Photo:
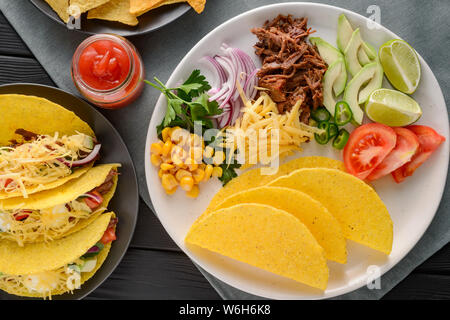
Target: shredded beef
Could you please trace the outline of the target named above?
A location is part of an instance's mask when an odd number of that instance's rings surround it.
[[[38,135],[30,131],[25,130],[20,128],[15,131],[16,134],[23,136],[23,137],[25,141],[29,141],[34,140],[38,138]]]
[[[104,195],[110,191],[114,184],[113,177],[118,174],[116,170],[114,169],[112,169],[108,174],[103,184],[96,188],[95,187],[95,191],[99,192],[100,194]]]
[[[255,28],[251,31],[258,37],[259,41],[254,47],[257,55],[261,57],[263,65],[257,75],[259,79],[258,85],[269,90],[269,94],[273,100],[277,102],[279,111],[283,113],[290,110],[300,98],[303,101],[300,108],[302,122],[309,122],[310,112],[323,104],[323,95],[322,78],[327,69],[327,65],[313,46],[306,41],[308,35],[312,33],[311,28],[307,28],[307,18],[294,18],[290,15],[286,16],[279,15],[274,20],[266,22],[262,28]]]

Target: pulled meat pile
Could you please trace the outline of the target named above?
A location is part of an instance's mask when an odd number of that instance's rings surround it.
[[[304,100],[301,106],[301,121],[307,123],[309,119],[311,110],[323,105],[323,95],[322,78],[328,67],[314,47],[305,40],[312,31],[307,26],[307,18],[301,18],[293,19],[291,15],[286,16],[280,15],[273,20],[266,22],[262,28],[255,28],[251,30],[258,38],[259,42],[254,46],[256,54],[262,58],[263,65],[257,75],[259,79],[258,85],[269,90],[269,96],[277,103],[280,114],[289,111],[299,98]]]

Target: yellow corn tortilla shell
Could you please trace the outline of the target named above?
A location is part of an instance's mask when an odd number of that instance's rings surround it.
[[[53,135],[56,131],[61,135],[72,135],[78,132],[95,137],[94,133],[87,123],[83,121],[72,112],[57,104],[43,98],[33,96],[13,94],[4,94],[0,96],[0,130],[0,146],[10,145],[13,139],[19,142],[23,142],[23,136],[15,134],[16,130],[21,128],[39,134],[44,134]]]
[[[81,285],[90,279],[98,270],[102,265],[106,259],[108,255],[111,248],[112,243],[107,243],[101,251],[97,256],[97,263],[95,267],[91,272],[81,273],[80,285]],[[36,292],[32,292],[28,291],[25,287],[18,287],[14,291],[12,287],[6,285],[2,282],[0,282],[0,289],[14,295],[27,297],[42,298],[42,294]],[[60,295],[70,291],[66,290],[63,290],[58,290],[52,291],[52,295]],[[115,213],[111,212],[103,215],[102,220],[107,219],[103,217],[109,216],[109,220],[111,217],[115,217]],[[105,231],[109,223],[108,219],[108,223],[103,231],[102,231],[100,239]],[[99,222],[95,222],[99,224]]]
[[[69,4],[68,0],[45,0],[49,6],[53,9],[64,22],[67,23],[69,19],[69,15],[68,10]]]
[[[75,200],[81,195],[101,185],[105,180],[111,169],[120,167],[120,164],[104,164],[92,168],[86,174],[63,185],[61,187],[33,194],[28,199],[18,198],[12,198],[0,201],[0,209],[9,210],[21,208],[26,209],[37,210],[49,208]],[[99,210],[93,213],[89,218],[80,220],[73,228],[53,238],[55,240],[65,237],[82,229],[98,218],[106,209],[116,190],[118,179],[117,175],[113,177],[113,186],[110,191],[103,196],[103,210]],[[7,239],[11,241],[15,240],[12,235],[5,233],[0,233],[0,239]],[[35,242],[41,242],[45,240],[44,236],[37,238]]]
[[[15,140],[20,143],[24,141],[22,136],[14,133],[18,129],[24,129],[37,134],[42,134],[53,135],[57,132],[61,135],[71,135],[81,133],[95,137],[94,133],[87,123],[82,120],[72,112],[57,104],[43,98],[33,96],[13,94],[0,95],[0,135],[0,146],[6,146],[11,144],[11,140]],[[73,174],[48,184],[27,188],[27,192],[29,195],[33,193],[58,187],[71,180],[79,177],[92,167],[93,163],[88,165],[74,170]],[[4,199],[22,196],[21,190],[14,192],[0,192],[0,199]]]
[[[233,195],[226,199],[216,207],[216,211],[222,209],[245,203],[251,203],[264,204],[288,212],[301,221],[309,230],[315,238],[320,246],[324,248],[327,259],[345,264],[347,260],[346,242],[339,223],[336,219],[323,205],[306,194],[297,190],[280,187],[268,187],[264,186],[244,191]]]
[[[80,10],[80,14],[81,14],[90,10],[98,7],[112,0],[70,0],[70,6],[77,6]]]
[[[18,197],[2,200],[0,200],[0,209],[6,210],[19,209],[27,209],[36,210],[49,208],[75,200],[81,195],[88,192],[102,184],[105,180],[108,174],[112,169],[120,167],[120,164],[102,164],[89,169],[85,174],[78,178],[70,181],[60,187],[32,194],[26,199]]]
[[[30,195],[41,191],[48,190],[59,187],[69,181],[80,177],[84,174],[93,166],[93,162],[88,165],[84,167],[77,169],[70,175],[47,184],[39,185],[32,187],[28,187],[27,190],[28,195]],[[14,197],[21,197],[23,194],[19,191],[14,192],[10,192],[0,191],[0,200],[13,198]]]
[[[198,223],[192,225],[185,239],[187,244],[198,246],[242,262],[297,281],[322,290],[326,288],[329,274],[324,251],[303,223],[292,215],[284,211],[266,205],[256,204],[241,204],[235,206],[219,210],[208,215]]]
[[[110,1],[96,8],[89,11],[87,17],[89,19],[97,19],[120,22],[132,26],[136,26],[139,22],[135,14],[130,13],[130,0],[110,0]]]
[[[107,228],[113,213],[109,212],[101,215],[94,221],[83,229],[64,238],[48,243],[43,242],[30,244],[23,247],[18,246],[15,242],[0,240],[0,272],[10,275],[25,275],[55,270],[71,263],[83,255],[102,238],[104,233]]]
[[[238,192],[266,185],[277,178],[288,174],[300,168],[312,168],[319,167],[339,169],[345,171],[345,167],[343,162],[325,157],[318,157],[314,156],[312,157],[301,157],[288,162],[280,166],[275,174],[271,175],[262,175],[259,168],[250,170],[243,173],[229,182],[215,194],[206,210],[208,212],[213,211],[217,205],[223,201],[226,198]]]
[[[291,173],[290,175],[281,177],[269,184],[269,186],[277,186],[295,189],[303,192],[322,203],[339,222],[345,237],[349,239],[367,246],[387,254],[391,253],[393,238],[393,223],[386,207],[373,188],[359,179],[351,175],[335,169],[317,168],[311,168],[309,169],[300,169]]]

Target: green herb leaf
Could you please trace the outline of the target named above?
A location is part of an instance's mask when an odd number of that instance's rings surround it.
[[[167,99],[167,108],[165,116],[162,122],[157,128],[158,137],[165,127],[179,126],[192,132],[194,125],[194,121],[200,121],[202,124],[202,132],[213,127],[213,122],[210,117],[220,115],[222,111],[216,101],[209,101],[210,96],[206,93],[211,87],[199,70],[194,70],[187,80],[180,87],[168,89],[160,80],[155,77],[155,83],[145,80],[145,82],[163,93]]]
[[[189,77],[181,86],[176,89],[180,90],[192,98],[197,97],[201,94],[211,89],[211,87],[207,81],[206,80],[205,76],[201,75],[200,70],[197,69],[193,71]]]
[[[219,179],[222,183],[224,187],[229,181],[238,176],[235,170],[241,167],[241,165],[237,163],[231,164],[227,164],[225,163],[220,166],[221,167],[223,171],[222,175]]]

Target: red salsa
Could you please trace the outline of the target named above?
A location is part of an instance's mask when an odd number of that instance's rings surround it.
[[[129,41],[122,37],[110,34],[100,34],[89,37],[81,43],[74,55],[72,63],[72,77],[74,82],[78,89],[86,99],[101,107],[113,109],[123,107],[136,99],[141,93],[143,86],[144,71],[142,61],[136,49]]]

